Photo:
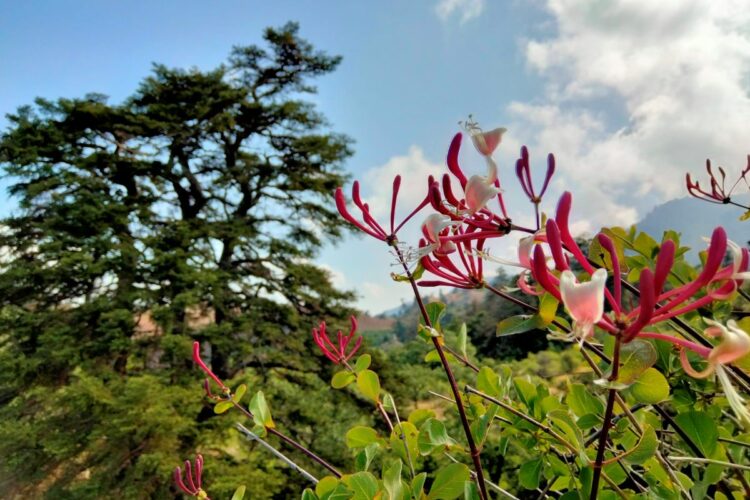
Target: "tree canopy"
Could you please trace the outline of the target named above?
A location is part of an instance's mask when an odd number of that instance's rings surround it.
[[[176,69],[157,64],[129,99],[114,105],[101,93],[54,101],[40,99],[8,116],[10,124],[0,140],[0,163],[11,182],[10,192],[19,207],[2,221],[0,280],[0,447],[3,490],[32,496],[43,491],[54,497],[165,495],[170,486],[170,469],[199,439],[210,440],[200,426],[210,426],[210,412],[194,396],[198,375],[189,362],[191,341],[200,340],[216,372],[229,379],[244,370],[284,369],[296,385],[316,382],[290,374],[317,368],[317,357],[306,355],[307,329],[318,317],[343,318],[350,295],[333,288],[326,272],[310,262],[322,240],[339,237],[342,227],[331,199],[332,190],[343,183],[342,162],[352,153],[348,137],[330,131],[326,120],[304,96],[316,92],[311,81],[334,70],[341,60],[317,50],[299,36],[297,24],[266,29],[263,46],[234,47],[226,63],[212,70]]]

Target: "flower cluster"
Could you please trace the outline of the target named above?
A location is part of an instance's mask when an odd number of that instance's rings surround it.
[[[734,204],[750,210],[750,208],[732,201],[732,196],[736,188],[743,183],[750,189],[750,155],[748,155],[747,162],[747,166],[741,171],[739,176],[733,184],[727,188],[726,183],[726,172],[722,167],[718,167],[719,177],[714,172],[710,160],[706,160],[706,168],[709,179],[710,188],[706,189],[702,188],[698,181],[693,181],[690,173],[686,173],[686,186],[689,194],[697,198],[711,203],[720,204]]]
[[[531,275],[540,287],[561,301],[573,321],[573,335],[582,341],[593,335],[595,326],[610,334],[617,335],[626,343],[638,338],[651,338],[669,342],[681,349],[682,364],[689,375],[702,378],[716,373],[732,408],[741,420],[750,425],[750,415],[741,398],[732,385],[723,365],[734,362],[750,352],[750,336],[730,320],[728,328],[708,319],[704,320],[712,326],[705,331],[707,335],[720,338],[721,342],[712,349],[676,336],[646,331],[648,327],[689,312],[698,310],[715,300],[721,300],[730,296],[744,280],[749,278],[750,255],[748,251],[729,240],[722,227],[715,229],[709,243],[704,267],[695,279],[674,288],[666,288],[666,283],[673,266],[677,248],[673,240],[666,240],[660,246],[654,269],[644,268],[640,273],[638,284],[639,303],[633,307],[626,307],[622,295],[622,277],[619,259],[614,243],[606,234],[600,233],[596,239],[610,257],[612,274],[612,290],[607,288],[608,271],[603,268],[596,268],[586,257],[570,233],[569,218],[572,202],[571,193],[564,193],[560,200],[555,217],[546,222],[546,241],[551,255],[552,269],[542,244],[535,245],[531,261]],[[686,351],[692,351],[708,361],[708,367],[700,373],[694,370],[688,360]],[[571,269],[571,258],[575,260],[589,277],[588,281],[580,282]],[[728,249],[732,257],[731,264],[722,265]]]
[[[358,335],[355,341],[351,342],[355,337],[358,326],[355,316],[350,316],[351,326],[349,335],[344,335],[340,329],[337,333],[335,345],[328,335],[325,321],[321,322],[318,328],[313,328],[312,333],[313,339],[316,344],[324,355],[330,360],[336,364],[346,364],[356,353],[361,346],[363,338]]]
[[[195,463],[194,467],[188,459],[184,463],[185,472],[183,481],[183,472],[181,466],[174,469],[174,480],[177,487],[183,492],[202,500],[210,500],[207,494],[202,488],[203,457],[199,453],[195,459]]]

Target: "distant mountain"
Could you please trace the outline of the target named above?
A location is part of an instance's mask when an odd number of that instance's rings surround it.
[[[681,245],[691,247],[691,255],[697,259],[697,250],[705,249],[706,244],[701,238],[710,236],[715,227],[722,226],[726,231],[730,239],[742,245],[747,245],[750,238],[750,221],[738,221],[743,211],[737,207],[706,203],[691,197],[687,197],[666,202],[653,208],[637,225],[638,229],[651,235],[658,240],[666,230],[672,229],[681,234]]]

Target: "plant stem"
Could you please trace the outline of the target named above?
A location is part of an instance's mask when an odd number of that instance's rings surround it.
[[[480,451],[477,447],[474,441],[459,389],[453,373],[447,360],[441,343],[439,337],[432,337],[433,344],[438,354],[451,387],[456,403],[463,429],[466,436],[476,474],[476,481],[479,488],[480,496],[482,500],[489,500],[483,471],[480,458]],[[415,280],[403,256],[401,249],[394,245],[395,252],[407,276],[425,324],[429,328],[433,327]]]
[[[403,428],[398,411],[395,404],[395,401],[390,393],[386,393],[386,397],[390,399],[391,403],[394,413],[397,424],[400,432],[400,438],[404,445],[404,449],[410,471],[411,477],[413,481],[415,476],[415,472],[411,457],[407,443],[406,437]]]
[[[538,428],[552,437],[574,454],[578,455],[578,449],[558,433],[548,426],[521,412],[509,405],[493,397],[475,389],[470,386],[466,386],[465,390],[497,405],[516,416],[530,423]],[[606,481],[621,498],[627,498],[624,494],[618,487],[606,474],[602,473],[602,476]]]
[[[675,461],[681,461],[705,464],[713,464],[720,465],[724,467],[731,468],[739,470],[750,471],[750,466],[738,464],[732,462],[728,462],[704,458],[691,457],[683,456],[669,456],[669,459]]]
[[[256,441],[264,447],[270,452],[289,466],[298,472],[314,484],[319,483],[318,479],[313,476],[294,462],[257,435],[239,423],[235,423],[236,428],[250,440]]]
[[[596,458],[593,467],[593,475],[590,499],[595,500],[598,496],[599,483],[602,470],[608,435],[611,424],[615,399],[617,395],[617,390],[611,387],[609,390],[603,424],[599,440]],[[619,332],[615,334],[615,344],[610,376],[607,378],[611,382],[615,382],[618,378],[620,351],[622,340]]]
[[[307,448],[293,439],[280,432],[273,428],[266,427],[266,431],[270,434],[274,435],[280,439],[298,450],[328,470],[339,479],[343,476],[336,468]],[[243,413],[247,418],[253,419],[253,414],[238,403],[232,400],[233,405]]]
[[[577,455],[578,451],[576,447],[555,431],[548,426],[536,420],[532,417],[514,408],[498,399],[484,393],[468,385],[465,388],[466,392],[474,394],[482,398],[499,406],[510,413],[530,423],[544,432],[548,434],[565,447],[571,452]]]

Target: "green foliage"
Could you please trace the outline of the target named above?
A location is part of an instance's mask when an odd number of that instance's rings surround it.
[[[0,244],[7,252],[0,269],[0,392],[4,403],[0,409],[2,427],[0,487],[7,496],[70,498],[101,496],[123,498],[172,497],[171,469],[199,451],[234,449],[227,434],[229,422],[218,424],[210,405],[200,406],[199,373],[190,361],[190,341],[201,340],[213,371],[225,380],[240,379],[250,387],[273,376],[319,397],[316,402],[287,400],[279,416],[296,413],[301,441],[312,439],[304,423],[322,422],[317,410],[332,406],[336,398],[321,390],[318,359],[308,355],[308,330],[320,317],[344,319],[350,294],[333,289],[327,271],[309,263],[322,241],[340,236],[343,227],[329,196],[344,180],[340,165],[351,153],[349,138],[327,130],[326,120],[304,96],[315,91],[310,80],[334,70],[341,59],[319,52],[300,37],[295,23],[264,32],[265,46],[236,47],[225,64],[211,70],[185,70],[156,65],[130,98],[115,105],[99,94],[54,101],[40,99],[8,116],[8,126],[0,138],[0,162],[20,210],[3,220]],[[229,497],[239,483],[248,484],[247,497],[300,492],[301,479],[282,480],[265,454],[257,450],[207,460],[206,473],[212,480],[212,495]],[[334,459],[342,454],[322,436],[318,442]],[[264,425],[269,425],[260,396],[252,399]],[[285,393],[281,383],[265,390],[270,399]],[[238,414],[225,402],[215,408],[224,417]],[[344,415],[355,407],[338,402]]]

